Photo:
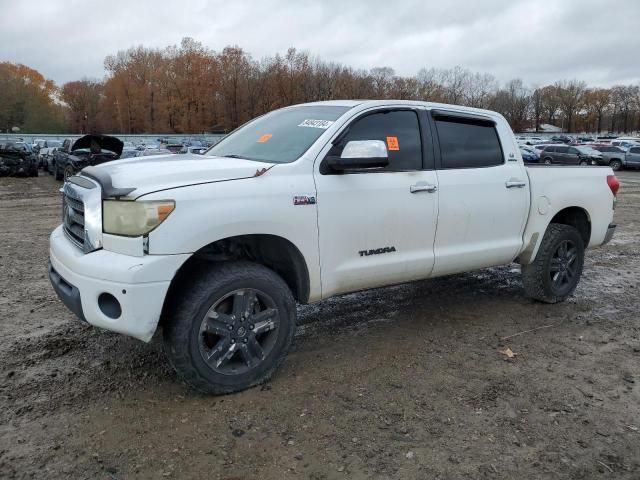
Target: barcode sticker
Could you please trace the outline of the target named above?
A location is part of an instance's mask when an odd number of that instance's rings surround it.
[[[310,119],[306,119],[297,126],[302,127],[308,127],[313,128],[326,129],[330,127],[335,121],[324,120]]]

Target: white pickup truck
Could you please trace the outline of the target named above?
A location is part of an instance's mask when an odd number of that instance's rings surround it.
[[[56,292],[70,310],[90,324],[148,341],[161,325],[168,358],[184,381],[202,392],[225,393],[245,389],[268,379],[285,357],[292,341],[296,322],[296,303],[317,302],[338,294],[517,262],[521,264],[525,294],[537,300],[555,304],[573,293],[581,275],[585,249],[605,244],[614,234],[613,215],[619,183],[609,167],[525,167],[515,138],[503,116],[493,112],[448,105],[401,101],[330,101],[293,106],[269,113],[242,126],[204,154],[120,160],[85,169],[64,184],[63,223],[50,238],[50,278]]]

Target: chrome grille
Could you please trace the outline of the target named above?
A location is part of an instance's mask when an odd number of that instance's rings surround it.
[[[79,247],[84,250],[85,236],[84,223],[85,225],[84,212],[84,204],[81,198],[74,196],[71,189],[65,189],[63,196],[63,229],[68,238]]]

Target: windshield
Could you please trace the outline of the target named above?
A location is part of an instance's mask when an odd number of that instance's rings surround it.
[[[210,156],[220,156],[235,157],[272,163],[287,163],[295,161],[306,152],[309,147],[350,107],[326,106],[301,106],[274,111],[252,121],[235,131],[211,148],[205,155]]]

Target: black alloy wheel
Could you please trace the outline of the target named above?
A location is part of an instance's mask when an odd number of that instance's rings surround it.
[[[577,246],[572,241],[567,239],[562,241],[552,256],[549,268],[549,274],[551,278],[551,285],[553,292],[557,295],[564,295],[567,291],[573,287],[576,277],[578,274],[577,268],[578,250]]]
[[[280,322],[278,309],[273,299],[266,293],[251,287],[231,292],[215,302],[203,318],[200,326],[199,345],[201,357],[214,372],[225,375],[236,375],[245,373],[259,365],[272,351],[276,342]]]

